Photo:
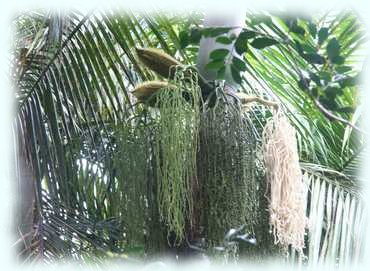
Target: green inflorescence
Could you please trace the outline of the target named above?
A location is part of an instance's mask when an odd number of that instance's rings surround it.
[[[196,74],[190,69],[175,67],[174,71],[174,78],[170,83],[176,87],[173,87],[161,90],[156,96],[156,107],[158,107],[159,115],[156,126],[155,147],[155,156],[158,162],[156,166],[157,182],[157,196],[160,215],[167,226],[169,231],[175,234],[177,243],[181,242],[184,238],[184,233],[186,224],[192,214],[192,201],[191,188],[194,178],[196,178],[196,157],[198,146],[199,122],[199,106],[201,99],[201,95],[197,80]]]
[[[210,246],[219,245],[228,230],[245,224],[248,232],[253,233],[260,239],[267,232],[255,227],[261,224],[261,215],[265,189],[261,186],[264,178],[259,172],[256,135],[253,131],[254,124],[242,111],[240,104],[225,92],[223,85],[218,85],[205,104],[201,97],[201,91],[198,85],[196,72],[190,68],[176,67],[169,87],[157,91],[149,102],[152,107],[145,107],[148,119],[142,122],[125,123],[118,134],[117,150],[118,188],[121,194],[120,200],[121,212],[129,244],[147,243],[147,247],[157,251],[157,243],[165,243],[166,233],[169,245],[181,245],[186,238],[205,238]]]
[[[255,176],[255,158],[256,142],[249,122],[243,115],[240,106],[223,92],[223,88],[219,86],[214,93],[216,100],[215,105],[204,110],[201,115],[200,136],[200,146],[198,162],[198,179],[202,186],[203,209],[206,210],[203,215],[205,233],[206,237],[210,244],[219,244],[227,231],[232,228],[236,228],[246,223],[248,231],[253,233],[256,219],[258,202],[256,195],[258,185]]]
[[[130,246],[141,245],[144,243],[144,235],[147,227],[146,223],[147,209],[148,205],[147,200],[148,160],[148,130],[143,124],[131,123],[125,123],[118,126],[116,133],[117,142],[113,160],[115,164],[116,176],[117,180],[114,184],[116,187],[111,188],[119,194],[117,205],[120,209],[120,215],[124,227],[125,239]]]

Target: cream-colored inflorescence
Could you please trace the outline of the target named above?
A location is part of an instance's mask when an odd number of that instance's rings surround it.
[[[269,201],[270,222],[276,242],[287,248],[289,244],[295,249],[302,253],[304,246],[304,237],[307,220],[305,212],[306,210],[306,204],[307,188],[302,179],[302,174],[300,166],[294,127],[289,122],[287,118],[280,112],[274,115],[265,126],[263,134],[263,148],[267,182],[270,194]]]

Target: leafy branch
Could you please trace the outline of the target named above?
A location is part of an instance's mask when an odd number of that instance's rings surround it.
[[[232,28],[223,27],[217,28],[192,29],[188,37],[185,32],[180,33],[181,44],[184,48],[190,44],[198,44],[201,37],[213,37],[219,44],[232,45],[231,49],[221,48],[215,50],[210,53],[210,61],[205,67],[217,73],[217,79],[224,79],[226,68],[230,67],[232,78],[236,83],[241,84],[242,80],[241,73],[247,70],[245,62],[234,55],[234,52],[242,56],[249,51],[249,47],[260,50],[275,45],[282,51],[287,50],[293,62],[292,68],[298,75],[297,83],[299,88],[312,98],[315,105],[326,118],[332,121],[337,121],[351,127],[357,131],[364,133],[364,131],[348,120],[334,113],[335,112],[347,114],[353,113],[354,109],[350,106],[341,106],[338,99],[347,89],[357,85],[357,76],[353,76],[352,66],[345,65],[347,57],[341,51],[341,46],[329,27],[320,26],[305,18],[285,17],[277,18],[282,20],[287,28],[287,33],[274,37],[269,34],[249,28],[244,28],[238,37],[233,34],[228,34]],[[264,17],[260,20],[254,20],[253,24],[271,24],[272,18]],[[304,70],[297,64],[306,62]]]

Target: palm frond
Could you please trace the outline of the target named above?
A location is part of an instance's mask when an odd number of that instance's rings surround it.
[[[245,76],[245,88],[254,88],[261,92],[261,95],[269,95],[281,102],[288,116],[297,129],[301,159],[308,162],[313,162],[328,166],[339,170],[345,161],[345,157],[349,157],[362,143],[361,135],[358,135],[341,123],[329,121],[317,108],[307,95],[300,89],[297,83],[299,78],[299,71],[304,71],[309,64],[297,54],[293,38],[298,39],[298,36],[290,32],[285,22],[279,17],[272,17],[271,21],[258,24],[254,24],[252,20],[247,21],[247,25],[250,29],[264,33],[280,41],[283,45],[275,46],[261,50],[249,48],[245,56],[248,70]],[[348,65],[353,66],[354,74],[359,72],[354,60],[359,60],[360,55],[359,51],[365,39],[363,30],[354,15],[349,12],[335,16],[318,18],[322,25],[330,26],[330,30],[340,43],[343,54],[347,56]],[[342,102],[347,105],[356,104],[355,95],[349,94],[343,96]],[[314,44],[311,36],[305,36],[305,43]],[[347,93],[357,93],[357,89],[353,86]],[[249,14],[249,18],[253,19],[257,15]]]
[[[20,159],[24,157],[32,167],[36,183],[36,204],[38,217],[38,250],[40,255],[47,258],[50,253],[57,257],[65,253],[67,249],[80,250],[90,245],[99,251],[99,247],[87,233],[91,224],[120,216],[115,199],[100,196],[108,194],[112,187],[106,178],[110,178],[116,181],[109,162],[115,147],[114,142],[114,129],[117,124],[126,122],[132,115],[132,104],[134,100],[130,92],[137,83],[155,76],[140,66],[134,51],[142,34],[149,38],[142,42],[142,46],[170,44],[166,41],[176,35],[169,22],[160,33],[153,32],[153,26],[158,24],[155,17],[149,19],[135,15],[118,14],[109,12],[81,14],[77,12],[71,13],[63,19],[63,24],[69,27],[57,29],[60,18],[47,15],[43,18],[50,23],[38,23],[41,29],[33,30],[33,41],[42,45],[32,46],[27,51],[29,64],[18,70],[17,98],[18,108],[13,128],[19,151],[26,156],[15,155]],[[58,36],[58,32],[63,34],[58,45],[51,47],[43,44],[52,36]],[[121,233],[114,242],[122,242],[125,238]],[[78,215],[74,218],[79,225],[72,224],[70,215]],[[39,40],[34,37],[41,33]],[[84,223],[90,225],[81,228]],[[104,238],[95,236],[94,239]],[[19,31],[26,31],[21,27]]]
[[[310,205],[308,206],[309,228],[308,232],[307,249],[308,261],[311,266],[316,266],[319,264],[332,267],[337,266],[348,266],[351,264],[358,264],[361,258],[361,254],[363,251],[365,231],[364,226],[366,219],[363,198],[354,187],[344,185],[343,179],[343,175],[331,172],[329,177],[324,172],[324,174],[304,169],[304,178],[310,190]]]

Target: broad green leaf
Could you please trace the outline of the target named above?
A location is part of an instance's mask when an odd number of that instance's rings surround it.
[[[233,57],[232,62],[233,66],[239,70],[240,71],[245,71],[246,69],[246,65],[244,61],[236,57]]]
[[[216,78],[220,80],[225,78],[226,66],[221,67],[217,72],[217,74]]]
[[[335,64],[340,65],[344,64],[345,60],[345,58],[339,55],[336,56],[330,61]]]
[[[306,91],[310,90],[309,89],[309,85],[310,81],[308,78],[301,77],[298,81],[298,87],[303,90]]]
[[[343,93],[342,89],[338,87],[327,87],[325,90],[325,94],[327,98],[333,100],[335,99],[337,95],[342,95]]]
[[[295,18],[291,18],[293,19],[288,19],[287,18],[286,23],[290,31],[296,34],[303,35],[305,34],[305,29],[302,27],[298,25],[298,20]]]
[[[181,49],[187,48],[186,47],[189,45],[190,41],[189,36],[187,31],[183,31],[179,33],[179,38]]]
[[[326,48],[329,59],[332,60],[339,56],[340,52],[340,46],[336,38],[332,38],[328,43]]]
[[[217,38],[216,37],[216,42],[223,44],[228,44],[232,43],[232,41],[229,37],[225,36],[221,36]]]
[[[319,98],[319,102],[326,108],[330,110],[335,111],[338,107],[338,106],[337,102],[333,99],[331,98],[333,97],[327,98],[329,97],[320,96]]]
[[[261,49],[274,45],[278,44],[279,42],[273,39],[264,37],[262,38],[257,38],[252,41],[250,45],[255,48],[257,49]]]
[[[320,45],[328,38],[329,34],[329,29],[327,27],[324,27],[320,28],[320,29],[318,33],[318,44]]]
[[[319,75],[321,79],[325,81],[326,83],[331,81],[332,77],[332,74],[328,72],[324,71],[319,71],[318,75]]]
[[[352,76],[347,76],[342,79],[338,81],[341,87],[345,88],[346,87],[351,87],[355,86],[358,82],[358,78],[357,76],[351,77]]]
[[[323,64],[325,63],[325,59],[323,57],[316,53],[311,53],[309,54],[303,54],[304,59],[306,59],[309,63],[314,64]]]
[[[229,50],[227,49],[217,49],[213,51],[210,54],[210,58],[214,60],[221,60],[225,59],[225,57],[229,54]]]
[[[253,31],[244,31],[240,33],[235,43],[235,49],[237,53],[241,55],[247,51],[248,47],[248,40],[257,36],[258,34],[257,32]]]
[[[312,72],[309,72],[309,76],[312,80],[313,81],[315,82],[317,86],[321,86],[321,84],[320,77],[316,74]]]
[[[228,33],[232,28],[230,27],[216,27],[212,28],[206,28],[202,29],[202,35],[206,37],[216,37],[222,34]]]
[[[316,51],[317,51],[315,47],[314,47],[308,43],[303,43],[302,45],[302,49],[307,53],[316,53]]]
[[[238,84],[241,84],[242,82],[242,80],[239,69],[234,65],[232,63],[231,68],[231,72],[233,80]]]
[[[343,113],[354,113],[355,111],[356,110],[352,107],[348,107],[348,106],[346,107],[341,107],[337,109],[336,108],[336,112]]]
[[[243,31],[239,34],[238,39],[240,39],[246,42],[248,39],[255,38],[258,34],[258,32],[246,30],[244,31]]]
[[[352,70],[352,67],[350,66],[336,66],[335,69],[338,73],[345,73]]]
[[[294,39],[294,43],[297,51],[302,57],[304,54],[304,53],[302,45],[298,40]]]
[[[225,65],[224,61],[221,59],[215,59],[217,60],[213,60],[206,65],[206,69],[211,70],[218,70]]]
[[[201,30],[200,30],[197,28],[192,28],[190,32],[189,42],[192,44],[199,44],[200,40],[201,40],[202,34]]]
[[[236,41],[234,47],[235,45],[235,51],[240,55],[244,54],[247,50],[248,49],[247,42],[248,41],[238,38]]]
[[[316,38],[317,30],[316,25],[314,23],[310,22],[309,22],[308,26],[310,34],[313,38]]]

